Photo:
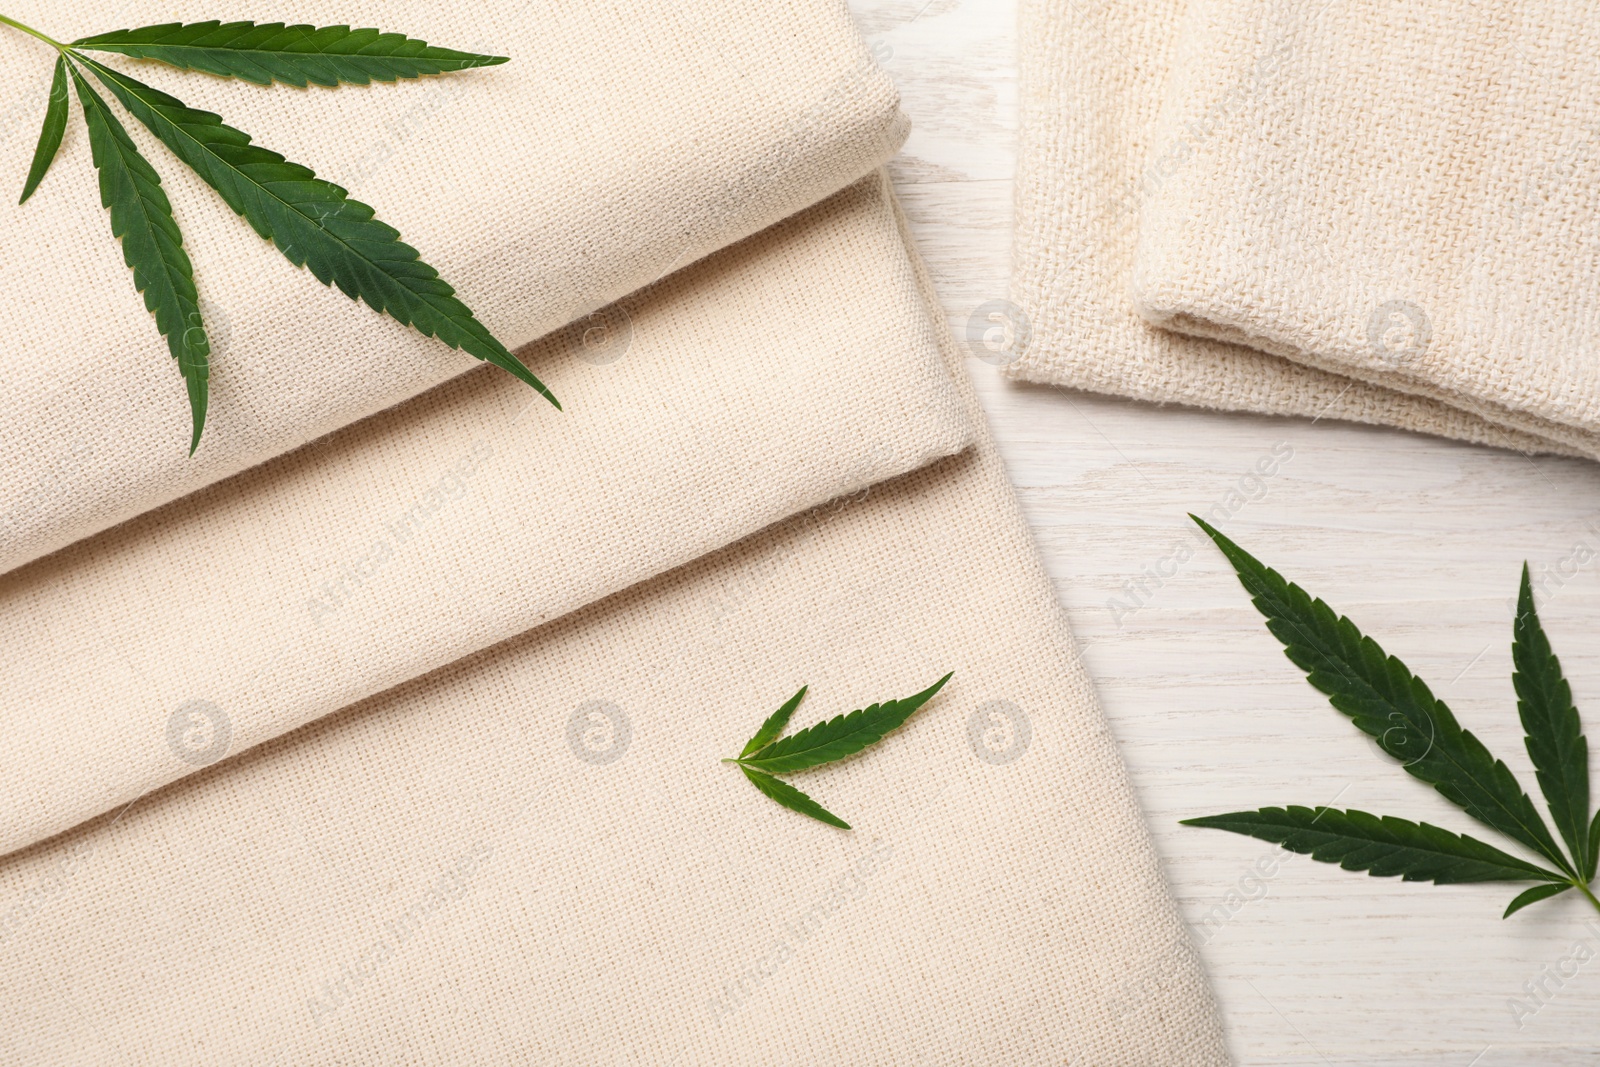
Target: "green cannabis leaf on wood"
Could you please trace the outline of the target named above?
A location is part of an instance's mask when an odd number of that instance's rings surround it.
[[[188,108],[180,101],[81,53],[80,49],[114,53],[263,85],[281,82],[296,86],[391,82],[504,63],[507,58],[460,52],[376,29],[234,22],[171,23],[96,35],[64,44],[0,14],[0,22],[48,43],[58,55],[41,133],[19,204],[33,196],[59,149],[68,119],[67,85],[70,80],[83,110],[102,201],[125,259],[187,386],[192,418],[191,456],[200,442],[208,403],[210,346],[188,256],[158,174],[136,147],[114,111],[85,75],[91,77],[295,266],[422,333],[507,370],[560,408],[555,396],[481,323],[435,270],[367,205],[349,198],[346,190],[260,146],[212,113]]]
[[[905,699],[884,702],[818,723],[785,738],[779,736],[808,691],[805,685],[766,720],[737,757],[722,760],[737,765],[758,790],[781,805],[841,829],[851,829],[848,823],[829,812],[804,793],[773,775],[809,769],[846,758],[874,744],[903,723],[938,692],[952,675],[952,671],[923,691]]]
[[[1576,889],[1600,910],[1592,885],[1600,853],[1600,812],[1591,817],[1587,744],[1571,694],[1536,612],[1528,567],[1524,564],[1513,634],[1514,682],[1528,753],[1565,852],[1508,767],[1491,753],[1416,676],[1346,618],[1263,564],[1203,520],[1190,516],[1224,552],[1269,629],[1313,686],[1408,773],[1426,783],[1478,822],[1543,859],[1547,866],[1526,861],[1478,839],[1424,823],[1326,807],[1277,807],[1183,820],[1184,825],[1217,828],[1270,841],[1316,860],[1371,874],[1439,884],[1478,882],[1535,882],[1509,903],[1503,918],[1533,903]]]

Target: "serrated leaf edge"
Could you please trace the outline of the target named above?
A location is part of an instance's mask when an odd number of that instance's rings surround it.
[[[904,724],[912,715],[936,695],[952,676],[952,671],[926,689],[907,698],[883,702],[820,722],[787,737],[775,740],[739,762],[772,773],[790,773],[822,766],[854,755],[877,743]]]
[[[852,829],[849,824],[823,807],[803,792],[786,782],[773,776],[746,766],[741,766],[741,770],[756,788],[764,795],[785,807],[829,825],[846,830]]]
[[[1476,736],[1457,722],[1446,704],[1434,697],[1424,682],[1395,657],[1384,652],[1375,640],[1361,633],[1354,623],[1255,557],[1193,513],[1189,517],[1201,527],[1226,556],[1257,610],[1267,619],[1267,629],[1282,643],[1287,657],[1306,673],[1309,682],[1328,696],[1330,703],[1395,759],[1384,740],[1389,730],[1377,735],[1362,725],[1357,714],[1319,682],[1317,673],[1294,656],[1293,643],[1315,650],[1325,643],[1292,616],[1276,612],[1262,601],[1269,596],[1298,611],[1292,601],[1303,600],[1310,613],[1332,619],[1342,644],[1355,637],[1363,659],[1380,657],[1388,674],[1403,673],[1420,712],[1428,719],[1435,733],[1429,740],[1430,752],[1441,725],[1454,735],[1467,753],[1489,762],[1484,771],[1491,776],[1488,783],[1446,748],[1438,750],[1460,776],[1497,806],[1485,809],[1454,793],[1458,787],[1443,780],[1431,781],[1416,767],[1428,753],[1402,764],[1403,768],[1490,829],[1516,840],[1576,878],[1576,871],[1558,846],[1528,794],[1504,762],[1495,758]],[[1507,786],[1515,789],[1521,811],[1514,811],[1500,791]],[[1389,702],[1380,691],[1357,675],[1346,678],[1359,683]],[[1493,821],[1498,814],[1523,836]],[[1287,629],[1300,636],[1299,642],[1292,642],[1280,631]],[[1282,593],[1272,587],[1273,581],[1282,586]]]
[[[189,454],[193,455],[202,434],[208,403],[209,349],[192,269],[180,231],[155,168],[144,158],[111,108],[70,61],[66,66],[77,91],[90,137],[92,156],[102,137],[108,142],[114,160],[121,162],[121,169],[110,169],[95,158],[95,168],[101,183],[102,203],[112,218],[114,236],[120,237],[124,261],[134,276],[135,283],[185,381],[192,426]],[[155,262],[138,262],[134,258],[141,243],[130,241],[131,230],[115,231],[119,216],[104,183],[115,180],[121,172],[126,172],[138,218],[143,220],[149,243],[157,250]],[[169,236],[176,259],[160,254],[162,219],[171,227]],[[160,200],[153,201],[138,188],[141,165]],[[151,290],[151,281],[164,281],[172,306],[162,309],[163,299]],[[191,344],[191,334],[198,332],[199,342]],[[123,222],[137,221],[124,216]],[[152,205],[160,217],[152,215]]]
[[[459,72],[508,62],[508,57],[479,54],[430,45],[426,41],[398,33],[344,24],[325,26],[272,22],[206,20],[192,23],[168,22],[92,35],[73,42],[71,46],[159,62],[175,67],[264,86],[277,82],[303,88],[309,83],[329,87],[345,84],[367,85],[374,80],[386,83]],[[354,38],[361,46],[350,51],[328,51],[325,45],[349,43]],[[279,39],[292,35],[293,41],[317,43],[315,48],[295,49]],[[366,61],[371,67],[341,70],[340,61]],[[247,48],[231,43],[254,36],[260,37]]]
[[[779,736],[794,712],[806,695],[808,686],[802,685],[799,690],[773,713],[750,739],[740,754],[740,760],[769,744]]]
[[[1590,870],[1588,817],[1590,799],[1588,750],[1580,719],[1558,659],[1544,630],[1533,598],[1530,571],[1525,561],[1522,568],[1513,633],[1513,684],[1517,697],[1519,717],[1525,732],[1525,746],[1554,824],[1571,855],[1573,872]]]
[[[330,272],[326,284],[335,284],[343,292],[423,334],[504,369],[534,389],[560,411],[561,405],[550,390],[475,317],[470,308],[454,294],[454,289],[404,241],[398,231],[377,219],[373,208],[348,196],[348,190],[315,176],[314,170],[254,143],[251,136],[223,122],[219,115],[190,107],[176,98],[89,58],[77,56],[120,102],[147,128],[264,237],[271,238],[285,258],[299,267],[292,253],[294,240],[280,245],[280,236],[261,231],[267,223],[248,217],[243,202],[235,203],[214,177],[185,156],[186,151],[212,163],[252,190],[252,194],[277,205],[284,217],[311,221],[299,206],[224,157],[212,144],[201,140],[179,122],[161,112],[162,107],[179,108],[230,136],[235,134],[243,141],[227,143],[230,148],[249,148],[276,158],[274,164],[305,171],[300,183],[317,183],[336,194],[336,207],[371,213],[352,222],[371,222],[389,231],[387,243],[409,252],[414,258],[398,260],[414,270],[395,274],[327,225],[334,213],[319,216],[315,228],[361,264],[363,270],[383,279],[420,305],[428,307],[440,320],[426,329],[416,322],[413,310],[378,305],[366,291],[355,291],[357,280]],[[411,275],[437,283],[441,291],[425,292],[404,284]],[[439,324],[449,324],[460,336],[443,337]],[[460,313],[439,306],[439,300],[458,305]]]

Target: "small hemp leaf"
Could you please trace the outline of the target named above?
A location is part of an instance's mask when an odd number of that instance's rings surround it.
[[[135,283],[187,386],[192,425],[189,454],[199,446],[208,404],[210,343],[183,240],[156,170],[140,154],[116,114],[85,76],[89,75],[296,267],[306,267],[316,279],[426,335],[507,370],[560,409],[558,399],[475,316],[433,268],[367,205],[349,198],[346,190],[260,146],[215,114],[188,108],[180,101],[83,54],[85,50],[112,53],[267,86],[279,82],[295,86],[385,83],[506,63],[508,58],[456,51],[380,30],[246,22],[169,23],[99,34],[64,44],[1,14],[0,22],[54,47],[57,58],[42,128],[19,204],[34,195],[59,150],[68,117],[68,82],[82,105],[103,204]]]
[[[1478,839],[1429,824],[1351,810],[1290,805],[1182,820],[1183,824],[1220,829],[1269,841],[1316,860],[1376,876],[1443,884],[1481,882],[1535,883],[1508,903],[1502,917],[1575,888],[1600,911],[1592,885],[1600,852],[1600,813],[1590,813],[1587,742],[1570,691],[1537,615],[1527,565],[1523,567],[1513,638],[1514,683],[1528,752],[1546,803],[1566,852],[1507,766],[1490,752],[1417,677],[1351,622],[1262,563],[1198,517],[1190,515],[1226,556],[1270,631],[1311,684],[1408,773],[1427,784],[1481,824],[1544,862],[1530,862]]]
[[[901,725],[940,690],[953,675],[952,671],[923,691],[905,699],[885,701],[817,724],[787,737],[779,737],[808,690],[805,685],[769,717],[747,743],[739,756],[722,761],[738,765],[749,781],[766,796],[785,807],[838,828],[849,830],[851,826],[775,775],[813,768],[846,758],[872,746]]]

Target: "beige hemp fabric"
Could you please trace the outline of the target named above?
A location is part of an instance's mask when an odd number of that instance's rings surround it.
[[[906,125],[890,80],[873,65],[840,0],[557,3],[493,0],[467,5],[346,0],[333,7],[259,0],[237,15],[262,21],[328,18],[402,31],[440,45],[512,56],[505,66],[407,83],[331,89],[264,88],[136,61],[114,62],[195,107],[206,108],[369,203],[434,265],[501,340],[515,348],[831,194],[883,163],[903,141]],[[186,240],[214,347],[210,414],[199,453],[188,458],[189,416],[182,381],[124,266],[99,197],[81,116],[75,115],[50,175],[27,205],[0,209],[0,376],[5,417],[0,423],[0,570],[9,569],[401,401],[479,363],[351,300],[290,265],[130,118],[129,130],[165,181]],[[7,28],[0,35],[0,68],[9,72],[0,105],[0,175],[25,176],[49,87],[53,56],[48,46]],[[133,23],[217,17],[215,3],[182,0],[159,7],[18,0],[5,13],[64,40]]]
[[[1534,436],[1511,432],[1447,405],[1292,363],[1238,345],[1178,335],[1141,320],[1128,289],[1144,209],[1155,194],[1199,169],[1222,138],[1243,129],[1238,100],[1252,92],[1266,95],[1266,69],[1238,71],[1226,94],[1183,122],[1158,127],[1164,88],[1178,43],[1184,0],[1023,0],[1020,17],[1022,103],[1012,295],[1022,317],[1010,325],[1011,347],[994,358],[1016,358],[1004,368],[1007,376],[1157,402],[1383,424],[1531,451],[1572,451]],[[1218,225],[1260,225],[1232,204],[1212,205]],[[1264,262],[1283,262],[1287,255],[1273,251]]]
[[[225,709],[230,737],[218,747],[234,753],[702,555],[796,512],[961,449],[970,439],[896,235],[883,179],[874,178],[631,299],[632,347],[617,361],[597,368],[559,350],[561,336],[532,348],[552,387],[573,398],[564,416],[547,418],[542,399],[509,375],[487,367],[319,443],[0,577],[0,646],[6,649],[7,744],[0,746],[0,850],[26,845],[191,772],[165,731],[176,710],[193,702]],[[698,295],[691,314],[671,295],[687,287]]]
[[[1600,24],[1585,5],[1494,0],[1440,13],[1389,0],[1301,0],[1265,5],[1234,0],[1190,0],[1156,137],[1170,139],[1228,102],[1229,118],[1216,124],[1211,143],[1156,188],[1143,205],[1132,286],[1137,304],[1152,320],[1190,333],[1240,341],[1302,363],[1444,401],[1476,416],[1600,455],[1600,359],[1596,353],[1600,228],[1595,98],[1600,89]]]
[[[0,1031],[0,1062],[277,1063],[433,1062],[1203,1065],[1225,1063],[1215,1015],[1099,711],[950,344],[943,385],[978,447],[851,495],[269,742],[0,861],[0,993],[12,1024]],[[642,406],[640,391],[610,379],[642,356],[650,374],[711,390],[726,372],[751,381],[792,361],[807,382],[847,377],[854,390],[815,404],[867,437],[892,432],[933,449],[950,441],[943,419],[896,431],[908,410],[892,407],[934,333],[925,291],[904,286],[910,267],[893,217],[849,203],[857,190],[670,281],[635,305],[636,345],[584,398],[622,423]],[[813,686],[799,722],[917,688],[953,667],[956,679],[916,719],[865,758],[806,776],[806,785],[857,828],[840,832],[776,807],[720,762],[801,681]],[[440,431],[418,407],[344,431],[315,459],[288,457],[182,504],[223,516],[254,498],[309,514],[337,505],[299,477],[304,464],[359,469],[382,481]],[[862,474],[790,442],[781,420],[754,409],[706,432],[726,448],[773,447],[783,460],[748,466],[722,492],[733,499],[786,470],[828,463],[841,490]],[[868,290],[889,325],[841,304],[841,326],[895,333],[898,373],[867,364],[851,375],[815,337],[835,290]],[[732,339],[761,320],[730,321],[730,288],[768,288],[765,315],[790,325],[782,360]],[[472,388],[455,383],[458,450],[514,409],[515,392]],[[637,487],[663,455],[689,446],[677,436],[621,442],[609,474]],[[466,567],[513,588],[546,563],[508,547]],[[427,631],[454,609],[438,596],[386,617],[390,627]],[[463,497],[515,487],[508,443]],[[522,505],[485,514],[526,534],[563,518]],[[423,550],[446,567],[473,518],[440,518],[451,537]],[[717,410],[689,389],[663,402],[694,420]],[[233,560],[263,545],[240,532]],[[173,535],[157,522],[139,536],[159,542]],[[717,351],[717,366],[693,362],[695,349]],[[605,515],[573,533],[601,535]],[[13,706],[7,728],[35,713]],[[870,336],[847,353],[867,359]]]
[[[185,421],[174,375],[120,414],[16,367],[6,433],[73,439],[67,411],[93,417],[83,465],[32,498],[30,552],[116,520],[90,498],[132,478],[118,508],[144,513],[0,575],[0,726],[0,1063],[905,1063],[1204,1065],[1225,1063],[1216,1015],[1109,736],[919,269],[877,163],[903,131],[892,93],[833,2],[745,13],[598,4],[484,16],[532,24],[533,69],[563,71],[564,112],[507,102],[526,147],[494,141],[542,178],[497,166],[482,190],[435,173],[476,152],[470,109],[442,113],[428,134],[447,149],[374,199],[405,233],[463,200],[492,208],[493,223],[455,251],[462,269],[528,337],[621,292],[622,302],[521,350],[569,407],[561,416],[504,373],[440,354],[295,276],[280,292],[270,255],[247,272],[269,312],[229,363],[253,391],[215,441],[245,473],[178,476]],[[799,723],[912,691],[953,668],[956,679],[910,726],[862,759],[808,775],[806,785],[857,828],[843,833],[776,807],[720,762],[802,681],[814,687]],[[388,360],[384,373],[302,382],[303,353],[276,340],[309,322],[353,361]],[[118,310],[91,323],[97,344],[130,358],[150,324]],[[49,238],[75,251],[109,243],[85,214]],[[676,64],[713,80],[700,102],[658,82]],[[689,148],[647,129],[665,108],[699,131]],[[683,264],[793,205],[813,205],[684,268]],[[321,144],[286,112],[269,145]],[[406,29],[469,48],[419,7]],[[274,459],[269,454],[385,404],[391,407]],[[221,216],[193,230],[225,248],[237,223]],[[333,115],[343,96],[304,92],[295,102]],[[352,406],[303,416],[338,393]]]

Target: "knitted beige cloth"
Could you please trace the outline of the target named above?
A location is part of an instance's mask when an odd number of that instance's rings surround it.
[[[137,763],[160,749],[176,771],[208,769],[0,860],[0,1063],[673,1063],[1206,1065],[1226,1063],[1215,1015],[1099,710],[949,343],[932,382],[925,360],[935,340],[924,273],[914,275],[880,185],[871,181],[656,288],[633,303],[634,348],[606,369],[548,361],[583,417],[513,421],[526,396],[485,372],[13,574],[7,597],[74,605],[51,620],[65,670],[126,659],[136,716],[86,712],[65,674],[6,695],[6,731],[31,735],[32,758],[70,776],[85,735]],[[861,759],[805,775],[805,787],[856,827],[840,832],[777,807],[721,763],[800,682],[813,687],[796,724],[915,690],[951,668],[955,680],[909,724]],[[552,574],[619,573],[614,556],[688,545],[701,512],[726,536],[816,499],[921,463],[975,435],[978,448],[849,496],[236,756],[272,722],[308,721],[348,675],[401,681],[397,645],[428,665],[498,639],[493,620],[537,621]],[[301,656],[306,592],[429,483],[454,471],[465,491],[330,617],[327,655]],[[168,658],[222,686],[251,641],[292,650],[220,699],[209,689],[156,691]],[[111,757],[96,763],[102,801],[138,777]],[[51,785],[7,762],[7,803]],[[346,498],[362,484],[385,487],[353,508]]]
[[[1190,0],[1178,39],[1156,140],[1203,140],[1143,201],[1132,289],[1139,308],[1155,322],[1198,335],[1241,341],[1302,363],[1449,403],[1472,415],[1600,455],[1600,358],[1596,357],[1600,228],[1595,98],[1600,89],[1600,25],[1583,5],[1495,0],[1451,10],[1447,18],[1392,0],[1300,0],[1264,5],[1234,0]]]
[[[990,357],[1011,377],[1149,400],[1213,408],[1377,423],[1531,451],[1573,451],[1535,436],[1513,432],[1447,405],[1286,361],[1234,344],[1183,336],[1153,327],[1138,316],[1128,289],[1138,235],[1151,227],[1143,214],[1154,197],[1198,171],[1224,133],[1245,126],[1231,109],[1208,115],[1206,126],[1158,125],[1167,76],[1177,47],[1184,0],[1023,0],[1020,16],[1022,103],[1011,296],[1016,309],[998,311],[996,352]],[[1232,202],[1207,205],[1218,225],[1257,225]]]
[[[906,127],[890,80],[873,65],[840,0],[781,0],[756,6],[732,1],[531,4],[521,0],[488,0],[465,7],[410,1],[349,0],[337,6],[339,20],[408,33],[439,45],[511,56],[508,65],[405,83],[331,89],[265,88],[113,56],[111,62],[196,107],[211,109],[267,146],[347,187],[413,244],[503,342],[515,348],[821,199],[879,167],[903,140]],[[213,341],[211,406],[200,452],[188,458],[189,418],[184,384],[124,265],[100,199],[81,116],[75,113],[52,171],[27,205],[0,207],[0,333],[8,340],[1,354],[0,570],[12,568],[419,393],[479,363],[356,302],[294,267],[129,117],[124,121],[170,192]],[[14,87],[0,108],[0,173],[22,182],[47,98],[53,53],[38,40],[1,28],[0,61]],[[17,0],[5,12],[62,40],[113,29],[129,20],[203,19],[220,13],[204,0],[175,0],[155,13],[63,0]],[[259,0],[247,12],[256,21],[313,19],[305,4]],[[545,375],[553,348],[531,369]],[[529,418],[561,419],[549,409]]]

